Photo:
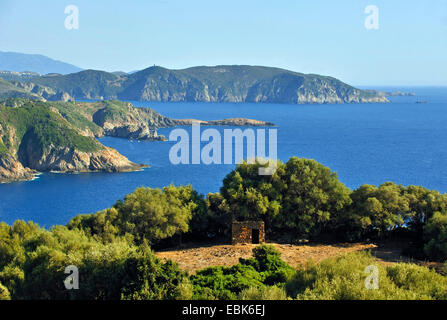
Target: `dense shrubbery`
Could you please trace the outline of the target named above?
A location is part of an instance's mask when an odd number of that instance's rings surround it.
[[[0,300],[9,300],[11,299],[8,289],[5,287],[0,283]]]
[[[329,259],[317,265],[311,265],[299,269],[286,286],[288,294],[294,298],[316,300],[354,300],[415,299],[432,299],[443,300],[447,299],[447,277],[441,275],[424,267],[408,264],[399,263],[389,267],[381,266],[369,253],[360,252]],[[364,271],[369,266],[375,266],[378,270],[378,289],[366,289],[365,280],[369,274]]]
[[[259,288],[263,290],[268,286],[284,285],[287,280],[292,276],[294,270],[283,261],[280,258],[279,252],[271,246],[261,245],[253,250],[253,259],[240,259],[240,264],[230,267],[210,267],[200,271],[195,275],[191,276],[191,281],[194,286],[194,297],[200,299],[235,299],[245,291],[244,295],[248,295],[247,289]]]
[[[160,299],[173,299],[182,297],[181,285],[186,276],[176,265],[170,262],[163,263],[153,254],[145,243],[137,247],[132,242],[125,238],[116,238],[106,243],[100,242],[78,229],[70,230],[65,227],[60,226],[48,231],[41,229],[31,223],[28,224],[18,220],[12,227],[0,223],[0,253],[1,257],[0,274],[0,283],[7,287],[13,299]],[[68,265],[74,265],[79,268],[80,281],[83,290],[65,290],[64,281],[68,275],[63,272]]]
[[[106,242],[118,236],[130,235],[137,243],[141,243],[145,240],[153,245],[164,239],[189,232],[189,225],[192,218],[199,215],[205,206],[204,201],[190,186],[182,187],[175,187],[171,185],[162,189],[140,188],[125,197],[124,201],[118,201],[113,208],[107,209],[91,215],[80,215],[72,219],[67,226],[71,229],[80,229],[86,231],[91,235]]]

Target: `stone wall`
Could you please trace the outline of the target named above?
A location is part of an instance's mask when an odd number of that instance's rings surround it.
[[[232,245],[239,244],[252,244],[254,239],[252,237],[255,232],[255,234],[258,232],[252,230],[258,230],[259,234],[259,243],[265,242],[265,227],[263,221],[246,221],[240,222],[235,220],[232,224]]]

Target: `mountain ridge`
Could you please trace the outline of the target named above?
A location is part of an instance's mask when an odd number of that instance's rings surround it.
[[[18,72],[35,72],[42,75],[43,74],[53,73],[68,74],[82,71],[83,69],[68,63],[53,59],[40,54],[29,54],[14,52],[10,52],[0,51],[0,70]]]
[[[97,70],[87,70],[66,75],[49,75],[33,78],[26,81],[12,82],[20,88],[40,86],[37,91],[45,92],[41,97],[47,100],[108,100],[112,99],[146,101],[181,102],[242,102],[265,103],[309,104],[340,103],[384,103],[389,102],[385,95],[379,91],[358,89],[332,77],[312,74],[305,74],[284,69],[260,66],[234,65],[228,66],[221,65],[217,66],[202,66],[173,70],[157,66],[150,67],[132,74],[113,73]]]

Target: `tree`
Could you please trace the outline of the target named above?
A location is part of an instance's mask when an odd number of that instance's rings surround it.
[[[424,226],[433,216],[437,212],[447,212],[447,195],[439,193],[438,191],[432,191],[419,186],[409,186],[403,190],[403,195],[408,199],[409,205],[409,212],[406,218],[407,226],[415,233],[417,237],[422,238]]]
[[[435,212],[431,218],[428,221],[424,229],[424,238],[426,239],[426,243],[424,247],[424,251],[427,256],[433,259],[440,261],[445,261],[447,258],[447,213]]]
[[[349,240],[355,241],[371,237],[383,237],[387,232],[403,225],[409,211],[409,202],[407,198],[402,195],[402,187],[390,182],[388,182],[378,187],[370,185],[364,185],[353,191],[351,195],[352,203],[340,218],[338,222],[338,232]]]
[[[344,184],[339,181],[336,173],[314,160],[303,159],[292,157],[285,165],[284,170],[278,172],[283,187],[281,191],[282,195],[281,208],[280,214],[276,216],[273,223],[275,229],[292,234],[296,237],[302,237],[315,236],[330,227],[329,222],[339,214],[351,201],[349,197],[350,191]]]
[[[114,208],[104,210],[100,211],[95,214],[78,215],[74,218],[70,220],[67,226],[70,229],[80,229],[99,240],[103,241],[105,243],[110,242],[122,233],[119,227],[119,223],[120,219],[118,211]]]
[[[126,260],[124,264],[124,276],[122,280],[124,286],[121,290],[122,294],[121,298],[128,300],[170,300],[182,298],[182,285],[187,282],[187,275],[178,268],[178,265],[170,261],[163,263],[152,253],[147,243],[143,243],[139,248],[136,255]]]
[[[228,235],[231,227],[231,216],[229,213],[229,208],[226,201],[220,193],[209,193],[204,203],[205,207],[201,210],[197,210],[196,214],[194,214],[190,224],[190,237],[196,239],[206,239],[224,236]]]
[[[9,300],[11,299],[8,289],[5,287],[0,283],[0,300]]]
[[[278,177],[283,165],[278,161],[276,172],[272,176],[259,175],[259,169],[265,165],[258,163],[249,164],[247,161],[237,165],[237,168],[231,172],[224,178],[221,193],[227,207],[229,213],[235,220],[255,220],[264,219],[268,223],[271,219],[279,213],[280,205],[280,193],[282,181]]]
[[[134,236],[136,241],[140,243],[145,239],[152,244],[160,240],[174,236],[174,235],[188,232],[189,228],[189,223],[197,206],[191,198],[192,192],[192,187],[175,187],[171,185],[162,189],[138,188],[132,193],[126,196],[123,202],[119,202],[115,206],[120,215],[120,229],[125,233],[129,233]]]

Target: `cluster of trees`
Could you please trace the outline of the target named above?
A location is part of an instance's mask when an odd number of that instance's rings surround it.
[[[141,245],[137,246],[131,240],[124,237],[118,237],[106,242],[101,242],[79,229],[71,230],[63,226],[58,226],[49,231],[41,228],[34,224],[17,221],[11,227],[1,222],[0,227],[0,299],[160,299],[180,299],[187,298],[184,284],[188,281],[187,274],[181,271],[176,264],[169,262],[163,263],[155,256],[145,240]],[[66,290],[64,280],[69,276],[65,272],[65,267],[75,265],[79,271],[80,290]]]
[[[272,240],[293,241],[300,239],[316,239],[329,238],[342,241],[353,241],[380,240],[391,236],[406,237],[411,245],[407,252],[415,257],[442,260],[447,260],[447,195],[418,186],[406,187],[389,182],[378,186],[364,185],[352,191],[339,181],[337,175],[328,168],[313,160],[292,157],[287,163],[278,162],[276,172],[270,176],[258,175],[259,168],[264,165],[243,163],[225,177],[220,193],[208,194],[206,198],[199,194],[190,186],[169,186],[162,189],[139,188],[109,209],[94,214],[77,216],[68,223],[68,229],[79,229],[104,242],[119,236],[131,236],[136,244],[146,241],[155,248],[189,240],[202,240],[217,237],[229,237],[231,220],[265,220],[267,237]]]
[[[353,191],[347,188],[330,169],[312,160],[292,158],[286,163],[278,162],[276,172],[269,177],[257,174],[261,164],[242,163],[225,177],[220,192],[203,197],[190,186],[169,186],[162,189],[139,188],[108,209],[92,214],[76,216],[65,226],[57,226],[47,231],[31,222],[16,221],[12,226],[0,222],[0,299],[226,299],[297,298],[304,299],[385,298],[423,298],[446,299],[439,288],[447,287],[446,278],[427,269],[410,265],[382,268],[384,290],[376,294],[364,291],[357,281],[363,277],[363,264],[373,264],[370,256],[345,257],[295,271],[281,260],[278,253],[272,247],[262,246],[254,250],[254,257],[231,267],[214,267],[203,270],[192,276],[181,271],[176,264],[159,260],[151,250],[183,241],[200,240],[229,236],[232,220],[264,219],[269,239],[285,238],[289,241],[305,238],[320,239],[327,236],[349,241],[359,241],[405,235],[413,249],[412,254],[439,260],[447,260],[447,195],[416,186],[403,187],[390,182],[379,186],[364,185]],[[78,267],[83,290],[68,290],[64,287],[65,269],[70,264]],[[346,278],[355,274],[355,281]]]
[[[405,187],[388,181],[380,186],[364,185],[352,191],[339,181],[337,175],[328,168],[313,160],[292,157],[287,163],[278,162],[276,172],[271,176],[258,176],[259,164],[242,163],[224,179],[220,195],[213,195],[213,210],[217,209],[230,215],[235,219],[263,219],[266,223],[267,232],[270,239],[287,236],[290,240],[305,238],[321,239],[326,236],[345,241],[353,241],[378,240],[393,236],[404,237],[411,240],[412,249],[411,254],[423,257],[442,261],[447,259],[447,195],[418,186]]]

